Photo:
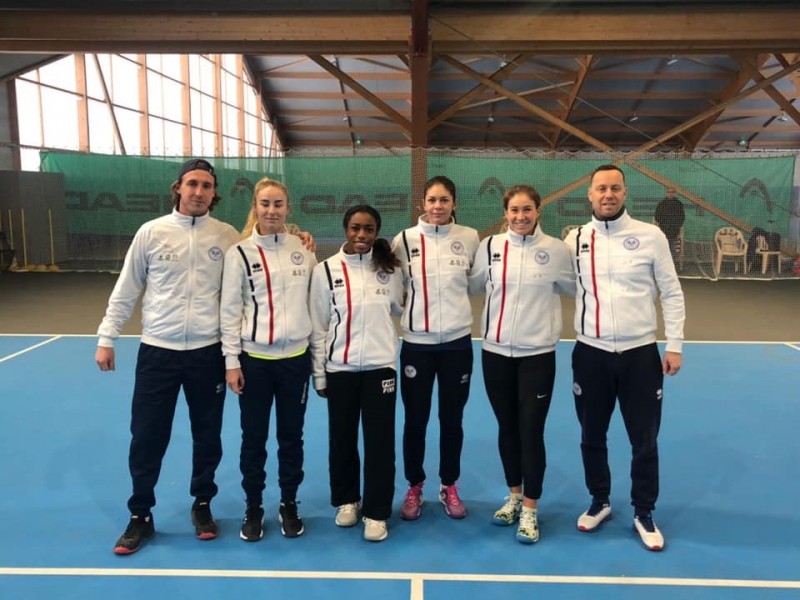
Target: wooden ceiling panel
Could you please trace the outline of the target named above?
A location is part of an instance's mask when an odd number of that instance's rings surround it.
[[[3,53],[33,52],[42,54],[60,52],[120,52],[241,53],[281,131],[286,148],[314,145],[409,145],[411,132],[423,133],[430,144],[447,146],[614,149],[694,150],[733,147],[745,133],[755,148],[800,148],[800,5],[789,2],[681,2],[661,1],[582,2],[588,9],[560,8],[552,2],[427,2],[428,42],[426,49],[410,47],[411,14],[407,1],[343,0],[324,13],[305,0],[272,3],[273,12],[240,3],[213,12],[200,1],[188,12],[165,1],[158,4],[87,1],[81,11],[17,2],[13,10],[0,11],[0,78]],[[420,64],[418,52],[429,53],[425,96],[412,95],[411,64]],[[427,110],[412,110],[411,99],[427,98]],[[415,70],[415,90],[426,73]]]

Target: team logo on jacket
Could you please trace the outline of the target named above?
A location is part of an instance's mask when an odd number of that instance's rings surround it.
[[[253,263],[251,266],[253,272],[261,272],[263,269],[261,263]]]
[[[590,247],[588,243],[582,243],[580,247],[580,251],[581,253],[590,252]]]
[[[501,255],[499,252],[496,252],[492,253],[492,262],[501,262]]]
[[[634,237],[628,237],[623,241],[623,245],[626,250],[633,251],[639,248],[640,242],[638,238]]]
[[[453,241],[450,247],[453,254],[460,255],[464,254],[465,250],[463,244],[459,241]]]
[[[218,247],[214,246],[208,250],[208,254],[209,258],[213,261],[217,261],[221,260],[224,256],[224,252]]]
[[[383,271],[378,271],[376,274],[376,278],[379,283],[383,285],[384,285],[388,284],[389,280],[389,274]]]
[[[410,253],[412,257],[416,257],[420,256],[420,249],[416,247],[415,247],[410,250]]]
[[[535,262],[541,265],[547,264],[549,262],[550,258],[549,254],[543,250],[538,250],[534,256]]]
[[[338,278],[334,280],[334,287],[338,288],[343,287],[344,287],[344,280],[340,278]]]
[[[293,252],[291,255],[291,262],[296,265],[301,265],[304,261],[304,257],[302,252]]]
[[[392,378],[390,379],[382,380],[381,384],[382,388],[382,394],[390,394],[395,392],[396,384],[396,378]]]

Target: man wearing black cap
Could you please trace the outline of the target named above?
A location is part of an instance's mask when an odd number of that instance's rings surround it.
[[[156,502],[154,491],[168,444],[179,391],[183,388],[188,407],[193,441],[193,460],[190,493],[195,499],[190,514],[198,539],[207,540],[217,537],[217,527],[210,510],[210,502],[217,492],[214,476],[222,455],[221,432],[225,383],[225,365],[220,343],[219,302],[224,253],[240,236],[233,227],[208,215],[220,200],[213,166],[206,160],[194,159],[184,162],[172,187],[174,206],[172,213],[147,222],[138,230],[127,253],[122,270],[110,298],[105,316],[98,330],[99,339],[95,359],[101,371],[115,370],[114,343],[143,290],[141,343],[138,353],[132,408],[129,462],[133,492],[128,502],[131,517],[127,528],[114,547],[115,554],[126,555],[138,551],[143,541],[155,533],[152,509]]]

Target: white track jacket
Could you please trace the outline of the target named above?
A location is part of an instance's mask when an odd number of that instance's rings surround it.
[[[242,351],[272,358],[284,358],[300,354],[308,345],[312,327],[308,307],[308,295],[312,270],[317,263],[315,256],[305,248],[298,237],[284,233],[261,236],[254,230],[252,235],[231,247],[226,254],[221,298],[220,319],[223,352],[227,369],[240,368],[239,356]]]
[[[142,343],[173,350],[192,350],[220,342],[219,299],[225,253],[240,235],[233,227],[209,216],[191,217],[174,210],[171,214],[160,217],[143,224],[136,233],[126,256],[121,272],[110,297],[107,310],[98,330],[99,346],[112,347],[124,324],[130,317],[138,298],[144,289],[142,308]]]
[[[621,352],[656,342],[657,316],[654,300],[659,293],[665,329],[667,351],[681,352],[684,335],[685,308],[683,292],[672,260],[667,239],[657,226],[635,220],[626,211],[618,218],[609,222],[593,218],[591,222],[570,232],[565,240],[570,252],[577,276],[575,327],[578,340],[591,346],[611,352]]]
[[[401,321],[404,341],[421,344],[439,344],[449,342],[471,334],[473,317],[468,292],[468,274],[473,262],[479,243],[478,232],[471,228],[451,223],[446,225],[431,225],[420,218],[416,227],[406,229],[395,237],[392,244],[393,251],[400,260],[406,294],[405,306]]]
[[[388,367],[395,370],[399,343],[398,337],[391,315],[399,316],[402,312],[403,292],[402,277],[398,267],[392,274],[372,269],[372,254],[346,254],[341,250],[336,255],[318,264],[312,274],[310,301],[310,309],[313,328],[311,341],[314,388],[318,390],[327,388],[326,371],[364,371]]]
[[[469,279],[470,294],[486,293],[482,319],[483,349],[508,357],[523,357],[554,351],[561,334],[562,322],[560,294],[575,295],[575,278],[567,246],[560,240],[547,235],[537,226],[533,234],[522,236],[511,231],[488,237],[481,241]]]

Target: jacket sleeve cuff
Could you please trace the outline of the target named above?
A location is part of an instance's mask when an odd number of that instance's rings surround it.
[[[670,352],[681,353],[682,351],[682,346],[683,340],[668,340],[666,344],[666,351]]]
[[[314,390],[323,390],[327,388],[327,381],[326,376],[316,376],[313,378]]]
[[[114,346],[114,339],[109,337],[103,336],[99,336],[97,345],[100,347],[113,348]]]
[[[226,370],[236,369],[240,369],[241,367],[240,361],[238,356],[234,355],[226,355],[225,360]]]

